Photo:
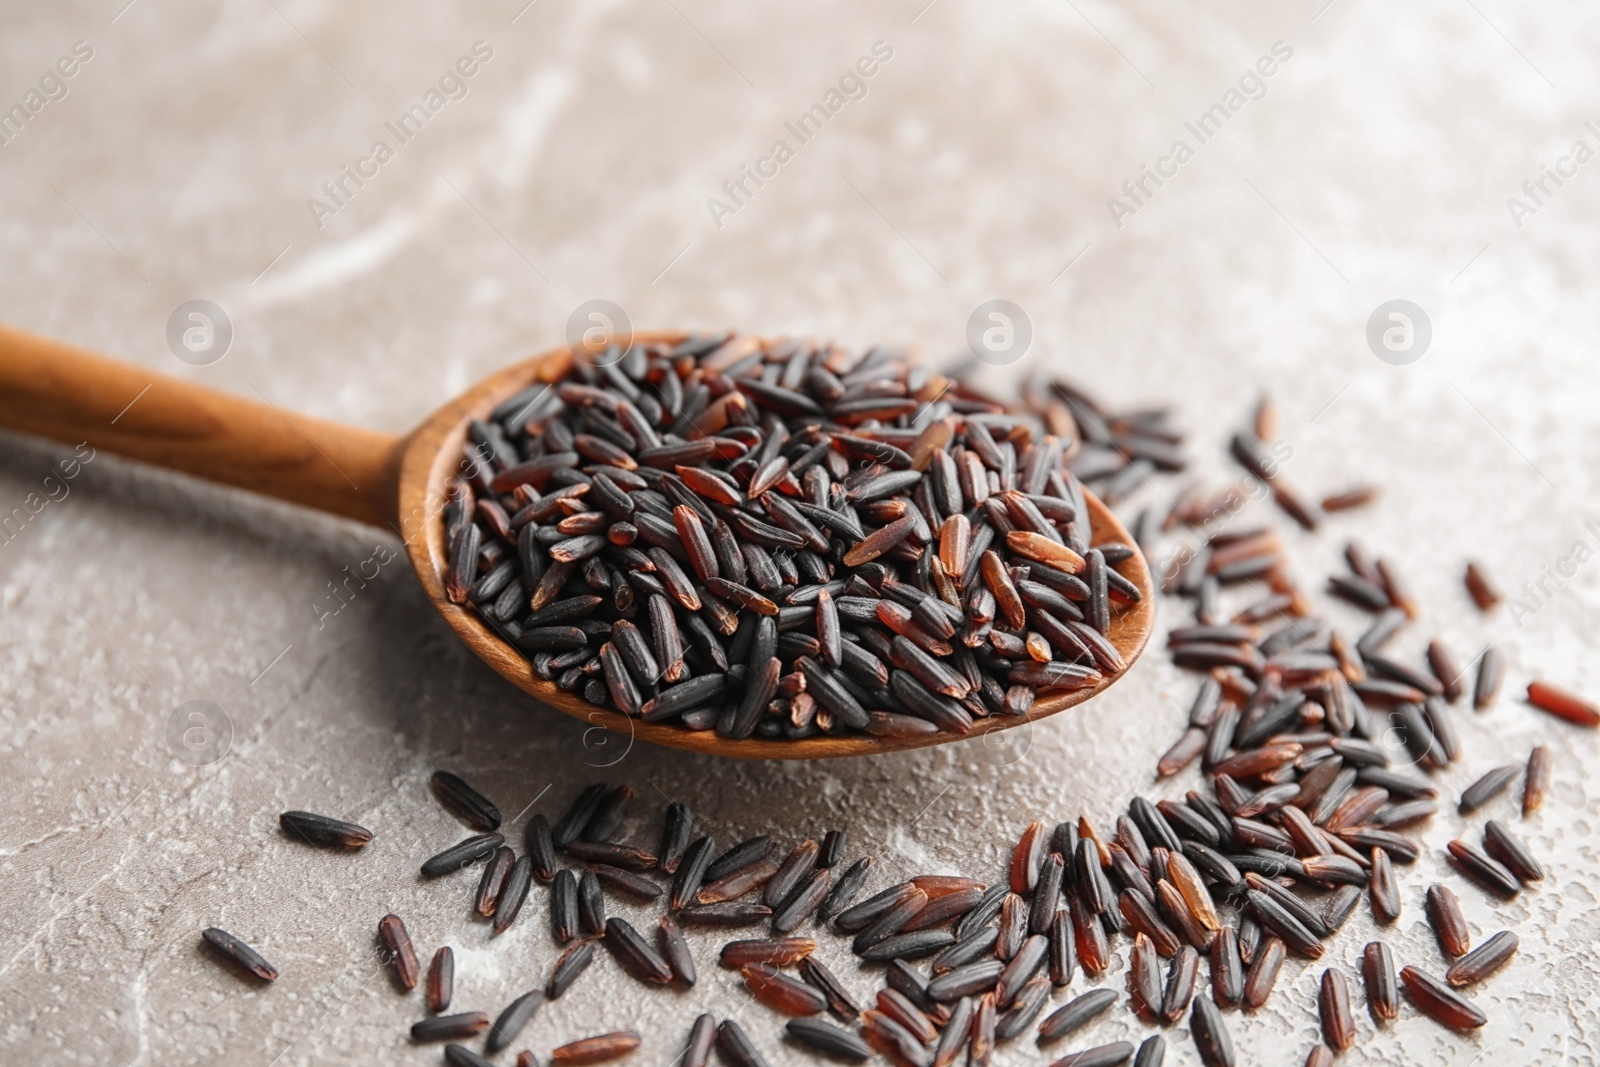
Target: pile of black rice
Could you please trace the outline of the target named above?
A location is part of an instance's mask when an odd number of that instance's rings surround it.
[[[614,349],[577,360],[559,382],[534,384],[469,426],[463,462],[443,515],[450,562],[445,588],[527,656],[536,675],[598,707],[733,738],[797,739],[845,732],[904,737],[972,730],[976,719],[1027,714],[1038,690],[1090,687],[1125,666],[1108,636],[1113,614],[1141,594],[1116,568],[1136,552],[1128,544],[1093,544],[1083,488],[1070,463],[1079,443],[1071,428],[994,400],[882,347],[858,351],[803,341],[716,336]]]
[[[645,985],[691,987],[699,978],[685,927],[733,930],[717,955],[765,1010],[788,1017],[783,1037],[796,1047],[839,1059],[940,1067],[990,1063],[997,1048],[1031,1033],[1042,1048],[1062,1042],[1121,1003],[1141,1024],[1155,1029],[1137,1048],[1126,1040],[1079,1049],[1054,1064],[1157,1066],[1184,1020],[1200,1059],[1209,1066],[1235,1063],[1226,1011],[1259,1009],[1271,996],[1287,957],[1350,959],[1338,931],[1364,901],[1381,928],[1396,921],[1408,900],[1422,906],[1439,952],[1402,962],[1380,939],[1359,952],[1359,965],[1329,962],[1306,1009],[1319,1019],[1322,1041],[1308,1050],[1307,1065],[1325,1065],[1359,1039],[1352,986],[1360,986],[1373,1027],[1388,1027],[1401,1014],[1403,997],[1418,1013],[1456,1031],[1472,1031],[1489,1021],[1471,991],[1516,955],[1517,934],[1474,938],[1454,888],[1408,884],[1404,872],[1424,854],[1415,832],[1440,810],[1433,774],[1465,758],[1453,706],[1471,691],[1480,712],[1495,703],[1507,669],[1490,649],[1471,683],[1448,649],[1436,639],[1416,666],[1385,651],[1420,614],[1397,569],[1351,543],[1348,573],[1331,576],[1326,591],[1371,613],[1371,626],[1353,642],[1314,609],[1313,599],[1292,580],[1283,540],[1269,525],[1239,528],[1240,499],[1264,488],[1297,525],[1320,529],[1330,514],[1370,503],[1376,491],[1363,486],[1310,501],[1272,463],[1275,418],[1266,402],[1230,447],[1252,481],[1214,494],[1186,485],[1163,516],[1146,510],[1132,525],[1152,541],[1162,530],[1194,529],[1198,541],[1174,556],[1166,592],[1193,600],[1195,619],[1169,630],[1174,662],[1201,675],[1187,727],[1157,765],[1158,778],[1170,777],[1199,761],[1202,787],[1155,803],[1139,796],[1102,831],[1086,816],[1029,822],[999,877],[920,874],[873,889],[874,859],[852,856],[842,829],[785,847],[769,833],[722,844],[697,830],[688,806],[669,804],[658,841],[647,846],[615,840],[636,793],[629,786],[590,785],[554,824],[542,813],[528,820],[521,854],[506,844],[498,808],[453,773],[437,772],[431,785],[442,805],[479,833],[424,862],[423,876],[449,876],[484,863],[473,892],[473,909],[502,932],[514,922],[534,887],[547,886],[551,932],[561,949],[545,979],[491,1018],[483,1012],[448,1013],[454,958],[447,946],[434,955],[426,983],[429,1014],[412,1028],[416,1042],[459,1039],[487,1030],[483,1054],[459,1042],[445,1047],[446,1061],[472,1067],[513,1044],[546,998],[563,996],[603,949]],[[1098,485],[1115,499],[1158,471],[1180,467],[1179,439],[1163,411],[1111,416],[1065,382],[1029,391],[1032,413],[1063,449],[1058,474]],[[1468,887],[1493,899],[1511,898],[1545,876],[1538,860],[1503,816],[1448,844],[1447,860]],[[1537,818],[1551,775],[1551,752],[1487,770],[1455,803],[1462,815],[1490,814],[1520,777],[1520,816]],[[694,1018],[681,1050],[656,1050],[701,1067],[715,1050],[733,1065],[763,1064],[766,1038],[731,1019]],[[597,1033],[550,1050],[550,1063],[588,1063],[622,1057],[642,1044],[632,1031],[605,1029],[607,1012],[596,1006]],[[307,812],[288,812],[280,820],[289,835],[320,847],[361,848],[372,835],[359,826]],[[1600,726],[1600,710],[1542,680],[1528,684],[1528,704],[1574,724]],[[385,915],[377,929],[402,989],[420,983],[420,967],[402,921]],[[278,972],[247,944],[219,929],[206,940],[261,980]],[[651,937],[606,909],[608,898],[665,906]],[[814,955],[824,935],[847,938],[860,966],[843,976]],[[1484,611],[1499,599],[1481,567],[1472,566],[1467,588]],[[774,390],[796,385],[787,362],[760,357],[779,369]],[[1131,939],[1125,972],[1113,974],[1117,939]],[[1086,987],[1045,1014],[1081,971]],[[1222,605],[1238,590],[1247,598],[1231,612]],[[519,1054],[519,1067],[539,1062],[532,1049]]]

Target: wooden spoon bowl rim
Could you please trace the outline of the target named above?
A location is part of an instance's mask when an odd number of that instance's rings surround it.
[[[1109,637],[1125,662],[1124,670],[1087,689],[1043,692],[1025,716],[994,715],[978,720],[966,736],[943,732],[912,738],[877,737],[869,734],[819,735],[799,740],[754,738],[739,740],[722,738],[713,730],[693,731],[671,723],[647,723],[608,708],[599,708],[535,675],[528,660],[474,611],[450,602],[444,589],[447,560],[443,514],[446,487],[458,473],[469,420],[486,418],[501,402],[532,383],[560,381],[573,359],[570,349],[562,345],[493,373],[436,411],[408,439],[401,459],[398,501],[399,528],[413,566],[430,601],[461,640],[496,671],[537,700],[587,724],[648,743],[703,753],[749,759],[810,759],[868,755],[966,740],[1032,723],[1089,700],[1104,691],[1130,670],[1146,647],[1154,626],[1155,597],[1147,561],[1137,552],[1117,569],[1140,590],[1141,600],[1113,616]],[[1133,543],[1131,536],[1098,498],[1086,492],[1093,543]],[[634,342],[676,344],[688,336],[680,332],[635,332]]]

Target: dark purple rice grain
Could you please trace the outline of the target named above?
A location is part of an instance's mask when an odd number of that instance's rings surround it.
[[[661,956],[666,962],[674,978],[688,988],[695,984],[697,976],[696,967],[687,940],[677,922],[670,916],[661,916],[658,921],[658,938]]]
[[[1505,865],[1492,858],[1482,848],[1457,838],[1448,843],[1449,856],[1456,866],[1481,886],[1506,898],[1517,896],[1522,887],[1520,881]]]
[[[1420,1011],[1442,1025],[1463,1032],[1482,1027],[1488,1021],[1482,1011],[1454,991],[1449,985],[1414,967],[1408,966],[1401,969],[1400,978],[1405,994]]]
[[[774,908],[781,904],[801,881],[807,878],[815,868],[820,849],[816,840],[807,840],[796,846],[779,866],[777,871],[764,885],[762,899],[764,903]]]
[[[593,961],[595,941],[585,940],[570,946],[558,959],[553,967],[544,995],[549,999],[558,999]]]
[[[673,910],[679,910],[693,903],[705,879],[706,873],[713,860],[717,844],[711,836],[703,836],[689,846],[675,875],[671,891],[669,907]]]
[[[771,835],[759,835],[741,841],[724,852],[709,864],[704,873],[704,880],[714,882],[737,870],[746,867],[769,852],[772,845]]]
[[[986,994],[976,1002],[970,1033],[968,1050],[969,1056],[968,1061],[969,1067],[989,1067],[995,1046],[995,1037],[997,1022],[997,1014],[993,994]]]
[[[429,858],[421,867],[422,877],[433,878],[460,870],[492,855],[504,842],[503,836],[497,833],[486,833],[465,840]]]
[[[1452,960],[1465,954],[1470,948],[1470,937],[1459,901],[1454,892],[1444,885],[1435,884],[1429,886],[1425,895],[1425,912],[1442,952],[1446,958]]]
[[[476,1035],[488,1027],[491,1021],[484,1012],[467,1012],[451,1015],[437,1016],[418,1021],[411,1026],[410,1033],[413,1041],[422,1042],[458,1039]]]
[[[977,1009],[977,1002],[971,997],[959,999],[950,1012],[950,1016],[933,1048],[930,1067],[953,1067],[970,1038],[973,1018]],[[995,1035],[999,1036],[1000,1028],[998,1022]]]
[[[821,962],[813,957],[808,957],[800,962],[799,969],[802,978],[822,993],[831,1011],[843,1021],[852,1022],[858,1018],[862,1010],[861,1006],[836,975]]]
[[[830,830],[824,836],[817,866],[830,869],[834,867],[842,860],[847,841],[846,831],[840,830]]]
[[[852,1032],[815,1018],[800,1017],[788,1020],[785,1025],[788,1034],[802,1043],[831,1056],[858,1062],[871,1059],[872,1049]]]
[[[1440,697],[1430,696],[1424,704],[1424,711],[1439,748],[1447,762],[1456,762],[1462,757],[1462,742],[1454,721],[1454,714]]]
[[[564,849],[582,836],[597,808],[609,790],[604,784],[593,784],[580,792],[552,833],[552,841],[555,847]]]
[[[1245,978],[1242,1001],[1251,1010],[1259,1009],[1270,997],[1285,959],[1285,946],[1283,941],[1274,935],[1267,935],[1256,951]]]
[[[686,925],[724,927],[738,927],[758,924],[772,917],[772,910],[763,904],[752,902],[727,901],[710,904],[689,906],[677,911],[678,918]]]
[[[831,872],[824,869],[816,871],[784,900],[772,915],[772,929],[774,933],[790,933],[820,908],[830,891]]]
[[[703,1013],[696,1018],[691,1028],[684,1051],[680,1058],[682,1067],[708,1067],[712,1049],[717,1039],[717,1029],[714,1017],[708,1013]]]
[[[281,829],[288,835],[320,847],[357,849],[370,842],[373,837],[372,832],[356,824],[305,811],[285,811],[279,817]]]
[[[557,942],[564,944],[573,940],[579,935],[578,885],[576,875],[569,869],[562,869],[556,873],[551,886],[550,913],[553,934]]]
[[[1254,872],[1247,872],[1244,877],[1249,891],[1269,899],[1284,913],[1300,924],[1314,938],[1328,938],[1334,932],[1318,911],[1288,888],[1270,878]]]
[[[1052,984],[1046,975],[1036,975],[1017,992],[1010,1007],[997,1020],[996,1037],[999,1042],[1005,1042],[1020,1036],[1031,1027],[1047,1003]]]
[[[766,1062],[745,1033],[733,1019],[726,1019],[717,1027],[716,1046],[731,1067],[767,1067]]]
[[[458,1044],[452,1043],[446,1045],[444,1049],[445,1062],[451,1067],[494,1067],[489,1061],[468,1047]]]
[[[495,831],[500,827],[501,816],[497,807],[480,794],[461,778],[453,773],[441,770],[434,773],[430,780],[431,789],[443,807],[473,829],[483,832]]]
[[[834,919],[834,928],[843,933],[854,933],[865,929],[885,913],[902,903],[916,888],[912,882],[905,881],[882,890],[866,900],[842,910]]]
[[[516,856],[510,847],[503,845],[497,848],[486,865],[478,887],[475,899],[475,910],[481,917],[488,917],[493,915],[507,878],[516,862]]]
[[[1140,1045],[1134,1057],[1133,1067],[1162,1067],[1166,1049],[1166,1043],[1164,1037],[1158,1034],[1146,1038]]]
[[[1305,856],[1301,862],[1307,878],[1319,882],[1338,885],[1364,885],[1368,879],[1366,872],[1359,863],[1339,855]]]
[[[279,975],[278,970],[253,948],[234,935],[213,926],[202,931],[202,936],[204,940],[239,968],[264,982],[273,982]],[[415,987],[415,977],[407,988]],[[416,961],[412,956],[412,966],[414,971]]]
[[[581,842],[608,842],[619,827],[635,794],[631,787],[620,786],[607,792],[595,808],[580,837]],[[619,649],[628,643],[620,641],[620,632],[614,628],[614,637],[618,638]],[[648,656],[648,651],[642,649],[642,638],[640,638],[639,654]],[[566,846],[569,852],[580,842],[572,842]],[[655,666],[652,659],[647,665],[653,675]],[[628,631],[637,637],[638,631],[630,626]],[[622,626],[623,620],[616,625]]]
[[[934,974],[946,973],[988,955],[993,955],[999,934],[998,928],[993,923],[979,928],[941,951],[932,961],[931,968]]]
[[[1505,673],[1505,661],[1502,653],[1495,646],[1489,646],[1482,655],[1476,676],[1473,701],[1476,710],[1484,710],[1494,702],[1504,681]]]
[[[640,981],[653,984],[666,984],[672,980],[673,974],[668,964],[627,921],[614,916],[605,921],[603,942],[624,969]]]
[[[1544,880],[1544,871],[1542,866],[1523,842],[1508,827],[1496,820],[1489,820],[1485,827],[1485,847],[1489,855],[1512,873],[1519,881],[1526,883]]]
[[[876,1010],[905,1029],[925,1046],[935,1041],[939,1034],[933,1021],[906,995],[892,988],[879,990],[876,1000]],[[817,995],[807,986],[806,992]]]
[[[1134,1054],[1134,1047],[1129,1041],[1117,1041],[1066,1055],[1055,1061],[1052,1067],[1112,1067],[1127,1062]]]
[[[495,1019],[485,1039],[485,1049],[491,1055],[510,1046],[538,1010],[545,998],[541,990],[530,990],[513,1000]]]
[[[550,840],[550,821],[540,814],[536,814],[528,823],[528,831],[523,839],[523,846],[526,850],[526,855],[533,866],[533,877],[547,884],[555,875],[555,841]]]
[[[1131,890],[1125,890],[1118,898],[1118,908],[1128,927],[1150,939],[1159,955],[1170,956],[1177,952],[1180,944],[1179,936],[1157,913],[1153,899]]]
[[[1022,945],[1028,931],[1028,908],[1022,897],[1009,892],[1002,903],[995,953],[998,958],[1009,961]],[[1086,924],[1093,921],[1094,916],[1085,910],[1084,915]],[[1100,930],[1098,923],[1094,922],[1094,930]],[[1099,937],[1104,941],[1103,932]]]
[[[603,885],[631,895],[642,900],[652,900],[661,896],[665,891],[654,882],[642,875],[605,864],[594,863],[587,865]]]
[[[1458,804],[1459,813],[1467,814],[1477,810],[1507,790],[1520,771],[1517,765],[1504,765],[1493,769],[1462,791]]]
[[[778,864],[770,858],[762,857],[748,865],[725,876],[721,879],[702,887],[696,897],[698,903],[707,904],[736,899],[748,892],[763,885],[777,870]]]
[[[378,936],[386,951],[387,961],[392,966],[395,979],[402,989],[408,991],[415,988],[420,978],[419,964],[411,940],[403,922],[398,916],[391,913],[381,919],[378,928]]]
[[[1105,876],[1095,842],[1083,839],[1078,845],[1078,849],[1074,862],[1074,877],[1073,882],[1082,901],[1094,914],[1102,914],[1111,907],[1113,894]]]
[[[934,955],[954,943],[953,934],[946,930],[931,929],[916,932],[896,934],[886,937],[863,948],[857,953],[864,962],[885,962],[897,959],[919,959]]]
[[[1162,1020],[1169,1024],[1177,1022],[1188,1008],[1190,1002],[1194,997],[1198,976],[1199,956],[1192,946],[1184,945],[1170,961],[1168,971],[1159,1006],[1159,1013]]]
[[[1208,997],[1198,997],[1193,1000],[1190,1018],[1190,1030],[1202,1062],[1208,1067],[1233,1067],[1235,1060],[1233,1045],[1220,1011]]]
[[[448,946],[443,946],[437,950],[430,964],[426,986],[426,1005],[429,1012],[436,1013],[445,1011],[449,1007],[453,994],[454,964],[453,950]]]
[[[1354,1043],[1356,1035],[1354,1018],[1351,1008],[1348,980],[1342,971],[1331,967],[1324,970],[1320,981],[1318,1001],[1320,1022],[1324,1041],[1336,1051],[1347,1051]]]
[[[1519,941],[1516,935],[1510,931],[1501,931],[1460,958],[1446,972],[1446,982],[1453,987],[1461,987],[1475,984],[1508,962],[1518,949]]]
[[[1081,1028],[1114,1005],[1118,998],[1116,991],[1106,988],[1100,988],[1089,991],[1069,1001],[1050,1015],[1040,1026],[1038,1040],[1040,1045],[1055,1041]]]
[[[1029,930],[1035,934],[1044,934],[1050,929],[1054,922],[1059,909],[1063,882],[1064,864],[1061,856],[1052,853],[1041,866],[1038,880],[1033,890],[1029,910]],[[1101,884],[1109,896],[1109,887],[1104,885],[1104,877],[1102,873]]]
[[[1243,994],[1244,974],[1238,948],[1238,939],[1232,927],[1225,926],[1218,933],[1209,954],[1209,966],[1211,981],[1212,997],[1221,1007],[1237,1006]]]
[[[606,932],[607,918],[603,893],[598,879],[593,871],[583,871],[579,878],[577,889],[577,911],[580,925],[584,932],[592,936],[598,936]]]
[[[1042,934],[1033,934],[1025,940],[1020,948],[1005,965],[995,989],[996,1005],[999,1010],[1009,1009],[1016,996],[1032,977],[1046,965],[1048,953],[1048,938]]]
[[[1392,952],[1387,945],[1381,942],[1371,942],[1366,945],[1363,954],[1362,972],[1369,1012],[1379,1025],[1397,1019],[1399,1010],[1399,990]]]

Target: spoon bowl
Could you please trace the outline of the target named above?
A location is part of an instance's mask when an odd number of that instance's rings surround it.
[[[1113,615],[1108,636],[1126,667],[1086,689],[1043,691],[1025,715],[993,715],[978,720],[966,736],[943,732],[909,738],[865,734],[819,735],[802,739],[732,739],[667,723],[648,723],[586,701],[535,675],[527,658],[476,614],[450,601],[444,588],[448,566],[443,510],[450,481],[457,476],[470,420],[487,417],[500,403],[532,384],[560,382],[572,365],[573,351],[565,345],[496,371],[439,408],[410,434],[399,437],[288,414],[277,408],[143,370],[45,338],[0,326],[0,427],[94,447],[390,529],[400,536],[425,593],[457,636],[498,673],[549,707],[599,728],[653,744],[734,758],[809,759],[867,755],[957,741],[1029,724],[1091,699],[1123,676],[1146,647],[1154,625],[1154,591],[1147,561],[1137,552],[1118,568],[1139,590],[1141,599]],[[1133,543],[1128,533],[1097,497],[1086,493],[1092,544]],[[677,343],[687,336],[681,332],[635,332],[634,343]]]

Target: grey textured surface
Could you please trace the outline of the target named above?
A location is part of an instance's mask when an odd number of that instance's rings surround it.
[[[642,325],[725,327],[921,345],[939,363],[957,351],[971,307],[998,294],[1027,308],[1037,335],[1026,362],[1075,376],[1120,405],[1176,400],[1202,477],[1231,478],[1220,445],[1262,387],[1280,398],[1293,480],[1316,492],[1371,478],[1387,488],[1378,507],[1288,538],[1308,588],[1332,570],[1347,531],[1405,565],[1427,614],[1397,647],[1412,655],[1435,632],[1465,655],[1497,641],[1514,665],[1495,710],[1463,715],[1468,757],[1442,778],[1450,792],[1542,741],[1557,750],[1551,802],[1523,831],[1552,867],[1548,881],[1509,905],[1492,905],[1436,859],[1465,821],[1446,813],[1424,833],[1431,854],[1403,875],[1406,912],[1390,939],[1401,959],[1442,970],[1421,918],[1421,890],[1435,878],[1459,886],[1475,936],[1516,928],[1523,953],[1476,996],[1492,1020],[1477,1037],[1452,1037],[1412,1013],[1380,1033],[1363,1013],[1349,1063],[1584,1063],[1596,1060],[1598,809],[1589,781],[1597,739],[1531,713],[1515,696],[1531,675],[1599,693],[1597,569],[1588,559],[1532,617],[1478,616],[1459,586],[1462,560],[1475,555],[1513,592],[1595,533],[1597,217],[1592,163],[1516,226],[1505,200],[1592,133],[1600,28],[1588,7],[1457,0],[1401,8],[1366,0],[1214,8],[1165,2],[754,6],[695,2],[366,4],[144,2],[8,6],[0,103],[9,107],[78,39],[95,55],[1,152],[0,318],[174,374],[332,419],[400,432],[481,373],[560,339],[575,304],[606,296]],[[416,863],[463,832],[426,794],[431,769],[457,768],[514,814],[531,804],[553,814],[589,779],[633,782],[642,796],[628,833],[652,841],[664,796],[686,800],[721,840],[768,829],[790,840],[847,824],[853,852],[878,855],[877,885],[916,870],[993,874],[1028,817],[1108,819],[1138,789],[1182,721],[1192,684],[1153,652],[1107,696],[994,748],[967,743],[890,758],[820,765],[738,765],[608,741],[531,704],[455,644],[397,559],[348,607],[317,625],[326,583],[371,554],[385,536],[101,457],[0,548],[0,1053],[7,1062],[105,1064],[439,1062],[404,1033],[423,1008],[375,973],[375,922],[390,909],[406,917],[424,959],[442,942],[457,948],[457,1006],[492,1011],[544,977],[555,956],[541,894],[501,939],[468,918],[469,878],[419,884]],[[538,1049],[619,1025],[644,1032],[638,1063],[669,1063],[695,1011],[737,1013],[774,1064],[802,1062],[696,937],[703,979],[691,993],[643,990],[603,958],[517,1044]],[[494,58],[320,231],[304,204],[479,39]],[[880,39],[895,49],[868,87],[719,229],[704,205]],[[1265,88],[1119,229],[1105,205],[1280,39],[1294,50]],[[1298,1062],[1315,1036],[1315,969],[1292,961],[1265,1011],[1228,1017],[1243,1062]],[[237,330],[227,358],[199,370],[177,363],[162,340],[168,313],[194,296],[219,302]],[[1406,368],[1380,364],[1362,338],[1372,308],[1402,296],[1432,316],[1433,348]],[[212,700],[232,719],[232,749],[198,769],[175,759],[165,731],[175,707]],[[281,838],[274,816],[295,806],[362,821],[378,839],[354,858],[312,851]],[[67,450],[9,438],[0,450],[0,513],[22,505]],[[215,924],[247,938],[284,973],[270,989],[247,985],[200,950],[199,929]],[[1328,958],[1353,972],[1372,924],[1354,918]],[[1121,1008],[1082,1043],[1143,1032]],[[1026,1039],[998,1052],[1003,1064],[1045,1060]],[[1193,1046],[1176,1030],[1168,1062],[1194,1062]],[[1171,482],[1122,508],[1166,504]]]

